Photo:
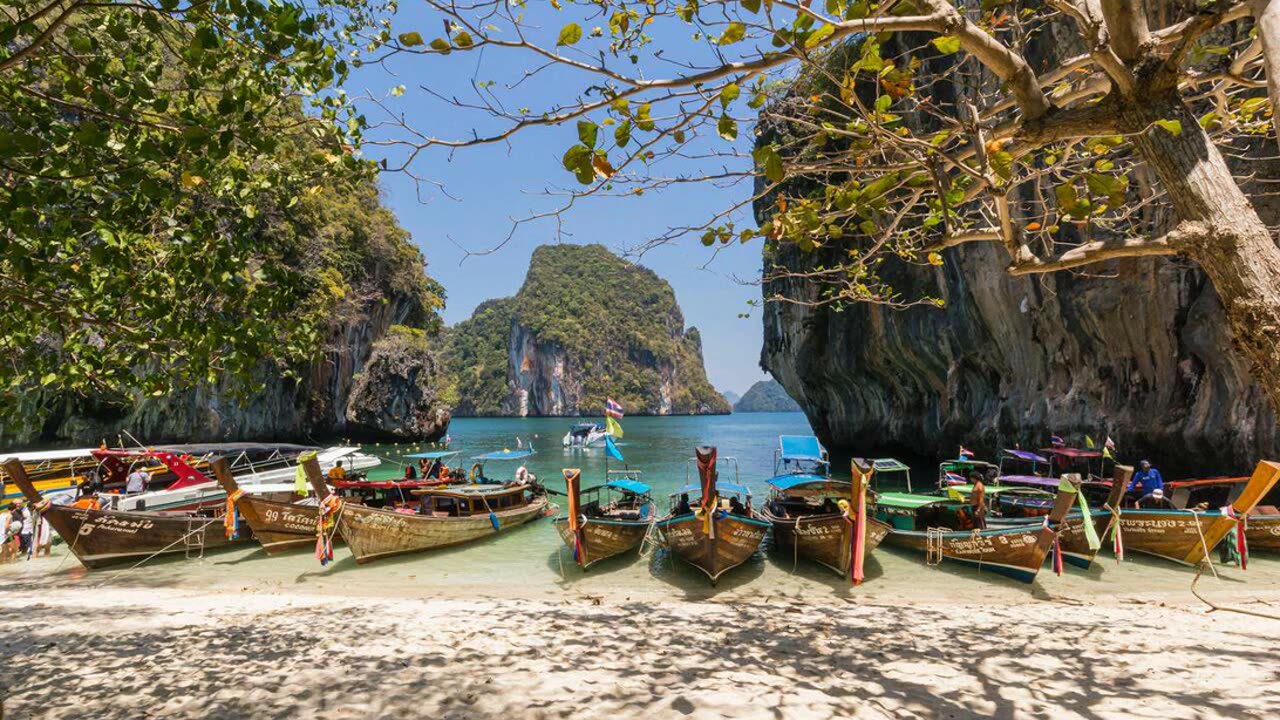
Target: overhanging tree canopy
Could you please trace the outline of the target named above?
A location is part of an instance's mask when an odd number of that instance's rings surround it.
[[[583,187],[570,193],[563,210],[583,196],[647,190],[749,175],[746,171],[716,168],[728,153],[698,139],[737,140],[746,107],[803,130],[784,145],[764,145],[754,152],[754,173],[763,179],[755,195],[774,198],[772,217],[758,228],[739,228],[725,220],[735,208],[725,208],[698,230],[707,244],[764,237],[766,243],[845,247],[848,261],[809,274],[827,288],[824,301],[904,302],[876,276],[876,265],[886,253],[921,263],[943,263],[940,250],[967,242],[996,241],[1007,249],[1015,275],[1067,270],[1119,258],[1180,254],[1202,266],[1223,301],[1236,345],[1277,408],[1280,404],[1280,250],[1223,155],[1275,155],[1273,104],[1280,71],[1280,6],[1271,0],[1158,2],[1143,0],[1076,0],[952,2],[945,0],[826,0],[822,4],[784,0],[598,0],[581,3],[550,0],[559,16],[524,2],[426,0],[447,32],[437,39],[415,29],[378,43],[384,61],[408,54],[469,57],[480,51],[516,53],[525,72],[502,87],[477,76],[474,98],[442,97],[460,110],[482,113],[484,130],[467,137],[441,138],[393,113],[387,123],[404,131],[377,141],[409,148],[406,165],[429,149],[509,142],[529,127],[571,125],[562,163]],[[771,103],[779,73],[801,65],[828,78],[821,90],[806,101]],[[564,75],[563,93],[528,108],[502,98],[544,72]],[[920,58],[953,57],[948,73],[961,73],[966,89],[956,96],[935,97]],[[1044,67],[1034,65],[1027,50],[1049,31],[1079,52]],[[830,52],[854,47],[857,56],[834,75],[826,63]],[[896,55],[881,53],[895,36]]]

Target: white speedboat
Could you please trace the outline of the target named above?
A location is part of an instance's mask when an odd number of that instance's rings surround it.
[[[296,447],[281,446],[265,456],[243,450],[234,455],[223,448],[208,448],[208,452],[196,458],[194,464],[201,466],[214,457],[225,455],[231,458],[232,472],[240,489],[253,494],[288,492],[292,490],[298,466]],[[161,488],[127,495],[107,493],[99,495],[103,508],[124,511],[162,511],[192,510],[225,503],[227,493],[216,483],[203,476],[197,483],[181,478]],[[358,446],[340,446],[318,450],[317,458],[322,472],[326,473],[340,462],[348,474],[378,466],[382,461],[377,457],[363,453]]]
[[[612,436],[603,425],[594,423],[580,423],[573,426],[564,437],[562,443],[565,448],[584,447],[602,447],[606,437]]]

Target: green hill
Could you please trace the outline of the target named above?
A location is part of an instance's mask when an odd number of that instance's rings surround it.
[[[647,268],[626,262],[600,245],[548,245],[535,249],[524,284],[515,297],[489,301],[479,306],[471,318],[446,331],[445,367],[457,396],[456,415],[599,415],[608,396],[621,403],[628,414],[693,414],[730,412],[730,406],[705,378],[699,333],[693,328],[686,329],[671,286]]]
[[[775,380],[770,379],[756,382],[746,391],[734,407],[734,412],[795,412],[801,410],[800,406],[790,397],[782,386]]]

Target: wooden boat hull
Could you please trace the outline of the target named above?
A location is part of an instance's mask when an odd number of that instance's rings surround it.
[[[1083,569],[1088,569],[1101,548],[1089,548],[1088,538],[1083,529],[1083,514],[1074,513],[1063,520],[1062,530],[1059,536],[1064,562]],[[988,527],[995,528],[1030,527],[1036,528],[1042,525],[1043,519],[1022,518],[1004,519],[993,518],[988,520]],[[1100,509],[1091,509],[1091,518],[1100,541],[1104,541],[1112,518],[1110,513]]]
[[[842,577],[848,576],[851,562],[850,537],[851,527],[842,514],[833,514],[799,518],[782,518],[771,515],[767,511],[762,514],[772,523],[774,545],[782,551],[806,558],[829,568]],[[886,537],[891,529],[890,524],[868,516],[864,532],[865,552],[869,553],[875,550]]]
[[[644,539],[651,524],[650,521],[613,520],[604,518],[588,518],[583,528],[582,558],[579,563],[584,569],[601,560],[627,552],[639,546]],[[574,539],[566,518],[555,518],[553,524],[563,542],[571,549],[574,544]]]
[[[250,541],[251,533],[243,531],[235,541],[226,539],[222,518],[94,510],[51,505],[42,516],[63,539],[80,562],[89,570],[142,560],[153,555],[194,552]]]
[[[319,507],[265,499],[247,494],[237,501],[236,506],[242,518],[249,526],[267,554],[275,555],[303,548],[315,547],[316,541],[316,527]]]
[[[756,552],[764,538],[769,526],[767,521],[758,519],[718,513],[715,522],[714,538],[708,536],[703,530],[703,521],[691,513],[658,521],[657,526],[666,545],[675,556],[701,570],[714,582],[724,573],[742,564]]]
[[[974,531],[947,531],[935,535],[937,546],[943,558],[956,561],[1028,583],[1034,581],[1052,545],[1052,533],[1045,530],[1041,524],[1013,526]],[[930,543],[929,532],[892,529],[885,540],[890,545],[928,554]]]
[[[1199,513],[1183,510],[1162,510],[1124,509],[1120,519],[1123,546],[1127,552],[1138,552],[1163,558],[1185,565],[1196,565],[1235,527],[1236,522],[1219,511],[1208,511]]]
[[[1270,552],[1280,552],[1280,515],[1250,515],[1247,521],[1246,540],[1250,551],[1256,550]]]
[[[461,544],[497,534],[488,514],[465,517],[432,517],[373,508],[344,501],[338,521],[339,531],[358,563],[362,564],[386,557]],[[505,530],[537,519],[545,513],[548,503],[546,497],[535,497],[525,506],[495,512],[500,528]]]

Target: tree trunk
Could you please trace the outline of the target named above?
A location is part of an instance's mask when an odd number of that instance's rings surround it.
[[[1133,136],[1135,148],[1160,179],[1180,222],[1196,224],[1203,230],[1196,239],[1178,247],[1179,252],[1198,263],[1212,282],[1223,303],[1236,351],[1250,363],[1254,377],[1271,400],[1273,409],[1280,415],[1280,249],[1232,174],[1224,158],[1174,91],[1144,96],[1141,102],[1121,112],[1122,129]],[[1157,120],[1178,120],[1182,124],[1180,135],[1153,124]]]
[[[1249,7],[1255,21],[1255,26],[1262,49],[1262,56],[1269,96],[1273,109],[1273,126],[1277,132],[1277,139],[1280,139],[1280,0],[1250,0]]]

